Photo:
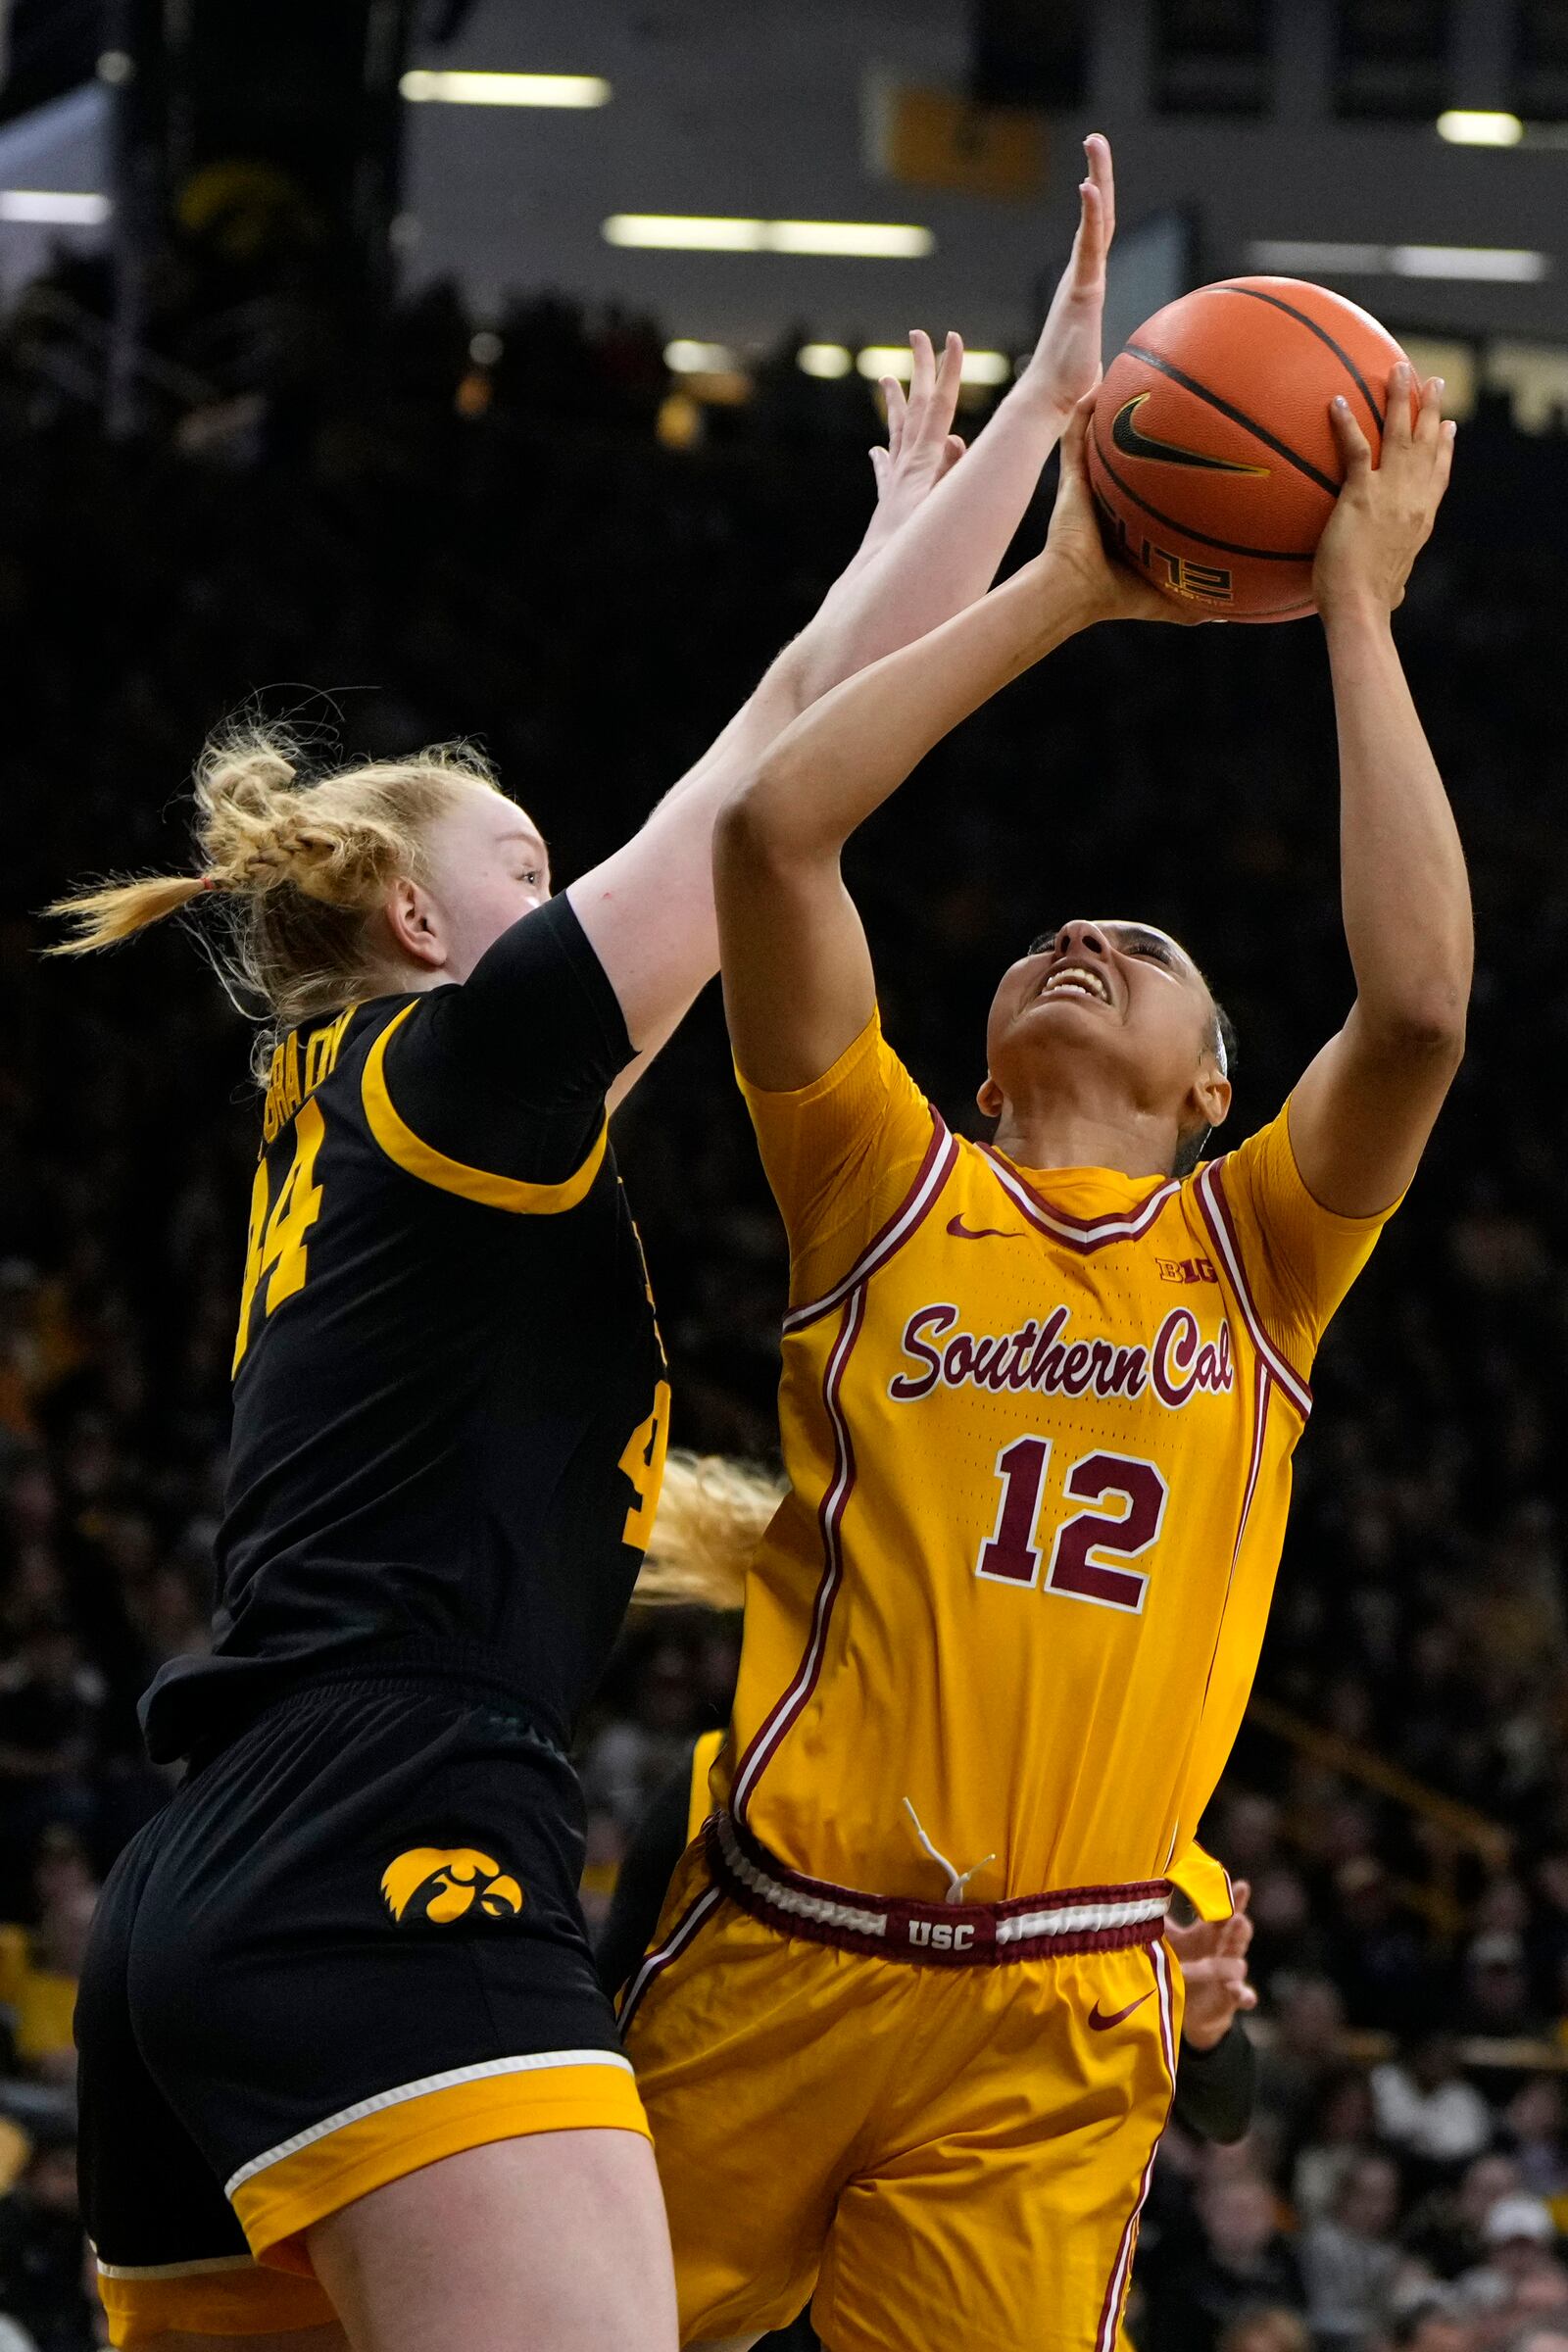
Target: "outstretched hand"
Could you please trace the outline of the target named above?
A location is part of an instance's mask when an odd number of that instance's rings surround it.
[[[1411,417],[1411,397],[1418,381],[1408,362],[1399,362],[1391,375],[1380,464],[1374,466],[1368,441],[1344,395],[1331,404],[1331,421],[1346,468],[1345,482],[1319,544],[1313,570],[1314,599],[1323,617],[1354,606],[1386,616],[1401,604],[1414,560],[1430,534],[1449,478],[1456,427],[1441,417],[1443,379],[1433,377],[1420,384],[1416,416]]]
[[[1194,602],[1164,594],[1130,564],[1112,557],[1105,547],[1087,471],[1087,436],[1097,394],[1091,389],[1076,403],[1060,443],[1060,474],[1044,556],[1046,564],[1070,566],[1088,608],[1086,620],[1136,619],[1194,625],[1216,616]]]
[[[1112,157],[1108,139],[1097,131],[1085,140],[1089,175],[1080,185],[1080,218],[1068,265],[1059,281],[1035,351],[1019,382],[1020,392],[1037,395],[1065,417],[1080,398],[1099,383],[1102,372],[1102,334],[1107,256],[1114,232],[1115,205]]]
[[[1237,2015],[1257,2008],[1257,1992],[1248,1980],[1247,1955],[1255,1929],[1249,1913],[1250,1884],[1241,1880],[1235,1885],[1233,1917],[1219,1922],[1199,1921],[1186,1928],[1166,1922],[1165,1934],[1181,1967],[1186,1992],[1182,2038],[1200,2050],[1212,2049],[1226,2036]]]
[[[965,441],[952,430],[961,375],[964,347],[957,333],[949,333],[939,360],[928,335],[918,328],[910,333],[911,371],[908,395],[895,376],[880,379],[887,410],[888,442],[870,451],[877,488],[877,505],[861,553],[869,553],[889,540],[964,454]]]

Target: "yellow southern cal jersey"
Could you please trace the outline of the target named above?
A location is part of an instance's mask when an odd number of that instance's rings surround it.
[[[1185,1182],[1093,1167],[1035,1172],[949,1132],[872,1022],[828,1073],[794,1094],[745,1092],[792,1247],[791,1305],[785,1324],[780,1431],[791,1486],[751,1573],[733,1733],[714,1774],[714,1793],[774,1856],[809,1878],[894,1896],[940,1897],[945,1862],[971,1903],[1064,1887],[1115,1886],[1161,1878],[1192,1838],[1235,1739],[1255,1668],[1285,1529],[1293,1453],[1311,1404],[1306,1375],[1325,1325],[1368,1257],[1384,1218],[1344,1219],[1312,1200],[1293,1158],[1288,1111]]]

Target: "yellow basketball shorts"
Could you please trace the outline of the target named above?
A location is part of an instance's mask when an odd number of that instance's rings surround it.
[[[972,1967],[936,1967],[827,1945],[756,1918],[715,1883],[704,1845],[695,1845],[677,1872],[651,1956],[630,1991],[622,2018],[662,2173],[675,2253],[683,2344],[778,2328],[811,2301],[813,2324],[830,2352],[1111,2352],[1118,2340],[1143,2200],[1171,2103],[1183,1999],[1178,1966],[1164,1941]]]

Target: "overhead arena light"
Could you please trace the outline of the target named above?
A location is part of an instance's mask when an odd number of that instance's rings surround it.
[[[860,375],[870,381],[878,381],[887,375],[907,381],[912,373],[912,358],[908,345],[864,347],[858,353],[855,364]],[[1013,362],[1007,354],[987,350],[965,351],[960,379],[968,383],[995,384],[1007,380],[1013,374]]]
[[[911,224],[760,220],[751,218],[616,214],[602,222],[604,240],[618,247],[665,250],[771,252],[862,258],[923,258],[936,248],[931,230]]]
[[[1551,256],[1528,249],[1481,248],[1411,245],[1393,248],[1393,273],[1410,277],[1536,283],[1551,274]]]
[[[607,104],[612,96],[611,84],[600,76],[534,74],[489,73],[414,69],[404,74],[400,82],[401,96],[410,102],[567,109],[593,109]]]
[[[764,249],[763,232],[769,224],[756,220],[698,217],[612,215],[601,224],[605,241],[619,247],[678,250],[732,251],[757,251]]]
[[[771,233],[767,241],[771,250],[796,254],[870,258],[923,258],[933,252],[935,240],[931,230],[914,224],[869,223],[800,220],[779,220],[767,224]]]
[[[722,373],[736,368],[736,355],[729,346],[684,338],[678,338],[666,344],[663,351],[664,364],[674,373]]]
[[[1248,248],[1250,266],[1260,270],[1290,273],[1322,271],[1331,275],[1377,275],[1482,282],[1540,282],[1551,274],[1552,259],[1547,253],[1523,249],[1422,245],[1383,245],[1288,240],[1254,242]]]
[[[73,192],[46,190],[10,189],[0,191],[0,220],[17,222],[86,226],[100,224],[109,219],[112,209],[110,198],[100,193]]]
[[[1448,143],[1473,146],[1509,147],[1519,144],[1525,136],[1525,125],[1519,117],[1507,112],[1480,110],[1448,110],[1438,117],[1436,127],[1440,136]]]
[[[840,379],[850,372],[855,365],[854,356],[846,346],[830,343],[809,343],[800,348],[796,355],[798,368],[809,376],[824,379]]]

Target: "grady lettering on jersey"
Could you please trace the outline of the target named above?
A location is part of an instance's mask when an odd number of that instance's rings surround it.
[[[956,1870],[974,1873],[966,1900],[1158,1879],[1193,1835],[1234,1740],[1254,1672],[1286,1522],[1293,1453],[1311,1403],[1306,1376],[1324,1326],[1368,1256],[1382,1221],[1332,1216],[1307,1195],[1291,1151],[1288,1109],[1235,1152],[1184,1181],[1091,1168],[1034,1172],[949,1133],[872,1023],[831,1071],[796,1094],[746,1093],[792,1247],[792,1304],[785,1326],[781,1425],[791,1486],[752,1572],[732,1740],[714,1772],[714,1791],[777,1859],[816,1879],[892,1895],[940,1896],[939,1873],[913,1836],[904,1799]]]

